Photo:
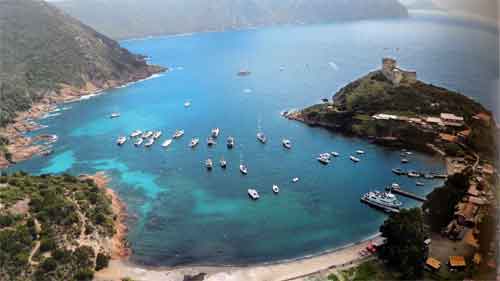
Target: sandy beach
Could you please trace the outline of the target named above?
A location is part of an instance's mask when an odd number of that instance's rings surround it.
[[[109,267],[100,271],[95,274],[95,280],[99,281],[112,280],[120,280],[125,277],[129,277],[134,280],[163,281],[182,281],[186,275],[193,276],[200,274],[206,274],[204,281],[234,281],[238,280],[253,281],[271,281],[300,280],[305,277],[316,273],[334,268],[338,268],[349,267],[371,257],[361,257],[359,253],[362,249],[365,249],[374,238],[344,247],[338,250],[316,256],[290,261],[285,261],[281,263],[231,267],[201,266],[170,268],[148,268],[135,265],[125,260],[115,259],[111,261]]]

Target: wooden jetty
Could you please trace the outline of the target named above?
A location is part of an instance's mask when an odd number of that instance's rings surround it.
[[[388,187],[387,189],[394,193],[410,198],[418,201],[425,202],[426,200],[426,198],[415,194],[411,192],[403,190],[400,188],[396,188]]]

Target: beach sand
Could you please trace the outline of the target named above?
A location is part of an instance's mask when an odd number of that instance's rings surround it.
[[[372,257],[360,257],[359,252],[367,247],[371,240],[366,240],[326,254],[301,259],[279,263],[248,266],[223,267],[209,266],[205,267],[201,266],[170,268],[147,268],[134,265],[124,260],[111,260],[109,267],[100,271],[95,274],[95,280],[99,281],[112,280],[121,280],[121,278],[128,277],[140,281],[144,280],[153,281],[182,281],[186,275],[193,276],[202,273],[207,274],[204,280],[209,281],[234,281],[238,280],[251,281],[269,281],[300,280],[310,275],[334,268],[342,268],[352,266]]]

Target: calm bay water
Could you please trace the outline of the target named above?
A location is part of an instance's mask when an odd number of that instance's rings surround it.
[[[59,134],[53,156],[36,158],[12,168],[37,173],[91,173],[105,170],[112,178],[112,186],[129,206],[129,238],[133,251],[132,261],[150,265],[207,264],[239,264],[280,260],[316,253],[362,239],[376,232],[385,215],[359,203],[361,193],[382,188],[395,181],[418,194],[426,194],[442,182],[428,180],[425,187],[415,187],[415,181],[391,174],[392,168],[401,166],[399,153],[372,145],[365,141],[341,136],[319,128],[313,128],[281,118],[280,111],[317,103],[350,81],[378,67],[382,56],[396,56],[403,67],[418,70],[420,79],[457,90],[480,101],[491,109],[497,105],[498,35],[493,30],[479,26],[435,17],[418,16],[407,20],[363,22],[307,26],[297,26],[160,38],[122,42],[123,46],[133,51],[151,56],[153,63],[172,67],[172,71],[160,77],[111,91],[104,95],[74,104],[59,116],[42,120],[49,127],[39,132]],[[136,129],[161,129],[165,135],[152,149],[136,148],[129,142],[123,148],[115,145],[116,136],[130,133]],[[407,168],[428,171],[443,171],[442,160],[416,154]],[[338,151],[342,155],[329,166],[322,166],[313,157],[324,151]],[[202,162],[209,157],[217,160],[222,156],[230,163],[226,171],[217,167],[211,172],[206,171]],[[166,150],[159,146],[177,128],[186,129],[186,135]],[[213,148],[206,147],[205,140],[214,126],[222,128],[219,143]],[[270,140],[266,146],[256,142],[255,135],[259,124]],[[354,164],[347,158],[359,148],[367,152],[360,163]],[[246,189],[256,187],[261,192],[261,200],[253,202],[247,198]],[[190,137],[199,136],[203,142],[193,151],[187,147]],[[283,137],[291,138],[295,147],[286,152],[280,144]],[[236,138],[236,147],[232,150],[226,149],[225,140],[230,134]],[[249,176],[243,176],[237,170],[241,160],[249,166]],[[249,68],[253,73],[246,77],[236,77],[239,68]],[[121,118],[109,120],[108,115],[115,111],[121,112]],[[281,186],[280,195],[272,195],[272,184]],[[408,208],[417,202],[401,198]],[[182,107],[185,100],[192,101],[192,108]],[[299,183],[291,183],[292,177],[300,177]]]

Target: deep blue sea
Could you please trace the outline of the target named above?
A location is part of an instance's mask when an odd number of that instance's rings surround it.
[[[302,26],[291,26],[124,41],[122,45],[132,51],[150,56],[152,63],[170,67],[171,71],[161,76],[67,106],[72,107],[60,115],[42,120],[49,127],[36,133],[55,133],[60,137],[51,156],[34,158],[11,169],[39,173],[92,173],[105,170],[112,178],[111,184],[127,204],[130,213],[128,238],[133,249],[132,262],[149,265],[210,264],[245,264],[295,258],[320,252],[360,240],[377,232],[386,215],[360,203],[359,198],[364,192],[382,188],[396,181],[407,189],[425,195],[442,182],[426,181],[426,187],[415,187],[415,181],[392,174],[390,169],[401,166],[399,152],[377,147],[364,140],[349,138],[318,128],[313,128],[282,118],[280,112],[317,103],[324,97],[329,97],[347,83],[379,67],[382,56],[395,56],[403,68],[418,70],[419,79],[459,91],[494,109],[498,106],[498,34],[494,29],[472,23],[432,16],[413,16],[409,19],[369,21]],[[129,142],[121,148],[114,143],[119,135],[128,135],[135,129],[160,129],[165,134],[153,148],[136,148]],[[444,167],[440,159],[414,154],[407,168],[428,171],[442,171]],[[226,171],[216,167],[208,173],[203,163],[209,156],[217,161],[223,156],[230,163]],[[320,165],[315,159],[316,154],[336,150],[342,155],[327,166]],[[186,135],[165,150],[159,145],[178,128],[186,130]],[[212,127],[221,127],[219,142],[214,148],[208,148],[205,141]],[[347,158],[359,148],[366,151],[360,163],[354,164]],[[270,140],[265,146],[257,142],[255,136],[259,125]],[[254,203],[245,193],[250,186],[259,190],[262,198]],[[229,135],[236,137],[236,147],[232,150],[226,149],[225,140]],[[293,140],[293,149],[287,152],[280,144],[283,137]],[[196,149],[188,149],[188,143],[195,135],[203,141]],[[243,177],[238,170],[239,161],[248,164],[249,174]],[[242,78],[235,75],[242,67],[251,70],[251,75]],[[281,189],[280,195],[272,195],[272,184],[278,184]],[[399,197],[407,207],[416,206],[417,202]],[[121,112],[121,118],[109,119],[109,113]],[[193,103],[189,109],[182,106],[187,99]],[[292,177],[300,177],[299,183],[291,183]]]

